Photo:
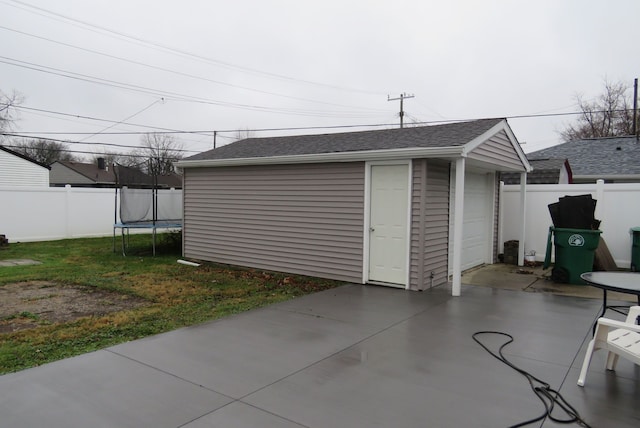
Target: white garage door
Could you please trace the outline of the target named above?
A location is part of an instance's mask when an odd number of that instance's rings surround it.
[[[464,215],[462,244],[463,248],[461,265],[462,271],[492,261],[493,229],[493,174],[477,173],[467,171],[465,177]],[[453,233],[453,209],[450,218],[450,229]],[[454,200],[455,184],[452,178],[452,201]],[[452,250],[452,243],[453,237],[451,232],[450,237],[450,250]],[[452,260],[451,252],[448,260]]]
[[[463,242],[462,269],[464,270],[489,262],[491,259],[490,255],[492,239],[492,190],[489,186],[486,174],[467,173],[465,180],[464,214],[463,233]]]

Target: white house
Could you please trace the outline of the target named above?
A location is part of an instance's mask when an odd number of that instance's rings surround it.
[[[0,146],[0,187],[49,187],[49,173],[50,167],[26,156],[11,150],[3,146]]]

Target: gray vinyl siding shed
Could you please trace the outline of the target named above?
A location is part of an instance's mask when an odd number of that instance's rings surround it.
[[[180,161],[177,166],[183,169],[184,197],[183,254],[186,258],[362,283],[368,282],[370,211],[372,165],[405,164],[408,172],[407,265],[404,288],[420,290],[447,283],[451,269],[449,253],[453,231],[450,222],[452,199],[452,168],[469,166],[493,174],[498,171],[527,172],[530,167],[505,119],[482,120],[431,126],[346,133],[245,139]],[[491,220],[493,247],[497,249],[497,217]],[[456,268],[452,281],[456,286]]]
[[[364,162],[343,163],[286,165],[263,165],[215,168],[185,169],[183,182],[188,183],[184,190],[184,256],[192,258],[263,269],[267,269],[360,283],[362,276],[364,193]]]

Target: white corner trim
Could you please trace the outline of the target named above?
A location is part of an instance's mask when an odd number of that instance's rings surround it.
[[[367,162],[365,165],[365,174],[364,197],[364,211],[363,234],[363,262],[362,283],[365,284],[369,282],[369,266],[370,260],[369,256],[370,236],[369,232],[370,226],[370,209],[371,175],[371,164]]]
[[[412,215],[413,200],[412,198],[413,192],[413,163],[410,159],[408,162],[408,177],[407,189],[408,193],[407,198],[407,215],[406,246],[406,268],[405,289],[410,290],[411,268],[411,247]],[[426,180],[425,176],[424,180]]]

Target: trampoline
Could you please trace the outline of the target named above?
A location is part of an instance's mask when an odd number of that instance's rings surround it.
[[[124,257],[129,244],[129,233],[131,229],[137,229],[150,230],[152,239],[152,254],[156,255],[156,238],[158,230],[182,230],[182,192],[171,189],[158,189],[157,177],[152,177],[133,169],[117,165],[114,169],[117,179],[115,202],[113,232],[113,251],[116,252],[116,230],[120,228],[122,253]]]

